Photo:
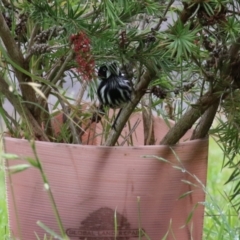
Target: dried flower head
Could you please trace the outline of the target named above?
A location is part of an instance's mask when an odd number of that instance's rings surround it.
[[[86,34],[82,31],[75,35],[71,35],[70,40],[70,41],[73,46],[73,50],[75,53],[75,59],[77,63],[78,67],[77,68],[78,71],[81,75],[84,80],[91,80],[94,76],[95,78],[95,62],[91,52],[91,49],[90,40]]]

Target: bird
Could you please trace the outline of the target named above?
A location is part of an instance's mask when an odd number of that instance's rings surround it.
[[[113,109],[117,109],[120,108],[120,109],[116,117],[112,126],[115,130],[117,120],[123,108],[127,103],[131,101],[132,87],[132,86],[131,82],[122,75],[118,66],[116,62],[110,64],[109,65],[105,64],[101,66],[100,67],[98,71],[98,76],[101,81],[97,89],[97,94],[100,104],[100,105],[101,110],[103,106],[107,106]]]

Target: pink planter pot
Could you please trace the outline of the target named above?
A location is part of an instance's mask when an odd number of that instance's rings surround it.
[[[172,147],[157,145],[153,146],[117,147],[92,146],[36,142],[37,153],[46,175],[64,226],[64,230],[70,239],[78,239],[101,240],[114,239],[115,233],[118,240],[130,239],[162,239],[169,231],[167,239],[185,240],[190,239],[198,240],[202,239],[202,232],[205,195],[202,185],[206,183],[208,147],[208,139],[183,142]],[[45,231],[37,225],[37,221],[44,223],[47,227],[60,234],[57,222],[47,192],[38,169],[32,167],[24,171],[11,175],[7,174],[7,191],[9,206],[9,213],[11,233],[14,237],[26,240],[36,239],[35,232],[43,240]],[[10,160],[6,161],[7,168],[18,164],[27,163],[25,157],[35,157],[28,141],[6,137],[4,140],[5,152],[19,155],[19,160]],[[139,229],[143,235],[139,238]],[[159,156],[161,160],[152,156]],[[148,158],[142,157],[150,154]],[[192,218],[188,218],[192,212]]]

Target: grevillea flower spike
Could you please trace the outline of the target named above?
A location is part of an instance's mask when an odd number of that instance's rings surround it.
[[[82,79],[86,81],[91,81],[95,76],[95,62],[93,56],[91,52],[91,47],[90,40],[86,34],[82,31],[77,34],[73,35],[70,36],[70,41],[73,46],[73,50],[75,54],[75,60],[77,64],[77,70],[81,75]]]

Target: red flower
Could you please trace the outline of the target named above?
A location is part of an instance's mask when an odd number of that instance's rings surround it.
[[[94,76],[95,78],[95,62],[93,57],[91,53],[91,49],[90,40],[87,35],[83,32],[82,31],[78,33],[78,34],[70,36],[70,41],[73,46],[73,50],[75,53],[75,59],[77,63],[78,67],[77,68],[78,71],[81,75],[84,80],[91,80]]]

